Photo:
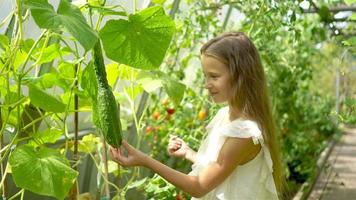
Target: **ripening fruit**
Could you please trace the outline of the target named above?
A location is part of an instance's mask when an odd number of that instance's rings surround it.
[[[169,115],[171,115],[175,113],[175,109],[173,108],[167,108],[166,110]]]
[[[160,113],[158,111],[154,111],[152,115],[152,117],[156,120],[158,120],[160,116]]]
[[[146,129],[146,134],[152,133],[151,132],[155,129],[153,127],[149,126],[147,126]]]
[[[167,98],[166,98],[161,101],[162,105],[168,105],[169,102]]]
[[[207,114],[205,110],[201,110],[200,112],[199,110],[198,116],[199,120],[203,121],[204,119],[205,121],[206,117]]]
[[[177,194],[176,196],[176,200],[183,200],[183,196],[182,198],[181,194]]]

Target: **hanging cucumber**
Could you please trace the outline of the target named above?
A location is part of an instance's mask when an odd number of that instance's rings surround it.
[[[94,67],[95,72],[98,85],[98,89],[96,107],[98,125],[101,130],[104,136],[104,139],[113,147],[117,148],[121,145],[122,139],[122,127],[121,127],[119,106],[116,102],[110,86],[109,85],[107,80],[106,75],[105,67],[100,43],[99,39],[93,49]]]

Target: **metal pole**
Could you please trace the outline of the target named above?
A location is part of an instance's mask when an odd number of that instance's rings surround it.
[[[336,106],[335,104],[336,108],[336,113],[337,115],[336,120],[336,124],[338,124],[338,120],[340,109],[339,111],[340,107],[339,109],[340,99],[340,70],[338,67],[336,70]]]

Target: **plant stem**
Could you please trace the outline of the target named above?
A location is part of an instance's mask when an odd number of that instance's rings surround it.
[[[5,17],[5,19],[0,22],[0,27],[2,27],[6,22],[7,21],[12,17],[15,12],[13,10],[12,13],[11,11],[7,17]]]
[[[21,195],[21,200],[23,199],[24,189],[21,189],[21,190],[10,198],[7,200],[12,200],[16,198],[17,196]]]
[[[27,128],[32,126],[37,122],[52,114],[53,113],[47,113],[42,116],[38,118],[37,118],[30,123],[23,127],[22,130],[26,130]]]
[[[8,109],[8,112],[4,121],[2,122],[3,126],[1,128],[0,135],[1,139],[5,130],[6,125],[8,121],[11,111],[11,109]]]
[[[104,180],[104,181],[108,182],[108,184],[114,187],[117,191],[121,191],[121,189],[111,182],[101,173],[100,173],[102,177]],[[100,167],[98,163],[97,163],[95,158],[93,154],[91,153],[88,154],[91,156],[91,157],[93,161],[96,166],[96,167],[98,170],[99,172],[100,168]]]
[[[107,146],[105,141],[104,139],[102,143],[103,145],[103,149],[102,154],[103,158],[102,161],[104,164],[104,173],[103,178],[104,176],[107,181],[108,180],[108,167],[107,150]],[[105,188],[106,198],[107,196],[110,200],[110,191],[108,182],[106,181],[105,182]]]
[[[6,164],[6,168],[5,166],[4,175],[3,173],[2,178],[0,184],[0,188],[1,190],[3,186],[6,179],[6,177],[8,169],[9,164],[7,162]]]
[[[261,7],[260,5],[260,7],[258,12],[255,17],[259,17],[264,7],[265,3],[263,0]],[[249,30],[247,35],[250,35],[256,23],[256,20],[253,20],[253,22]]]
[[[78,112],[74,112],[74,147],[73,158],[74,162],[77,162],[78,160]],[[71,191],[70,198],[71,199],[75,200],[78,194],[77,184],[74,184]],[[77,110],[78,108],[78,96],[75,92],[74,94],[74,109]],[[75,72],[73,76],[78,77],[78,64],[74,65],[74,67]],[[78,80],[76,77],[75,79],[73,88],[78,88]],[[73,165],[72,168],[77,171],[77,165]]]
[[[11,148],[11,147],[16,139],[18,135],[19,132],[17,130],[17,132],[12,140],[8,146],[8,147],[5,152],[3,157],[1,157],[0,162],[1,164],[3,161],[7,156]]]
[[[24,71],[27,64],[30,58],[33,51],[36,47],[42,38],[47,32],[47,30],[46,30],[42,32],[40,36],[35,42],[32,46],[28,53],[28,54],[20,71],[20,75],[24,76],[25,75],[32,69],[26,71],[24,74],[23,71]]]

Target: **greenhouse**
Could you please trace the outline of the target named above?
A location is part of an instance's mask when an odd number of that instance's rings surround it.
[[[124,1],[104,0],[0,0],[0,192],[1,200],[110,200],[197,200],[250,200],[303,200],[356,199],[356,0],[244,0],[128,0]]]

